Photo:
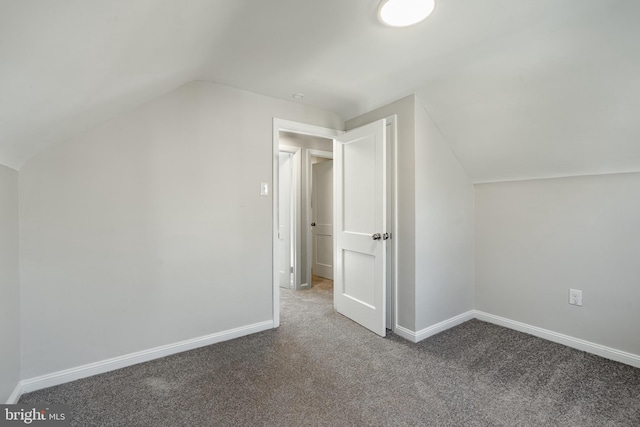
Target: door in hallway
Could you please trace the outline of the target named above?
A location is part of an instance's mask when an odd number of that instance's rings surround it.
[[[312,165],[312,268],[313,274],[328,279],[333,280],[333,160],[325,160]]]

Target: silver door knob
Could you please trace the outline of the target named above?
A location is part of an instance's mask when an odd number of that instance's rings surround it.
[[[314,223],[313,221],[311,224],[312,227],[315,227],[316,225],[315,221]]]
[[[387,240],[391,238],[391,235],[388,233],[384,233],[382,236],[383,240]]]
[[[381,235],[380,233],[376,233],[372,235],[372,239],[375,240],[379,240],[381,239]]]

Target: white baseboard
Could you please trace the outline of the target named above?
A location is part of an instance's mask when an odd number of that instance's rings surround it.
[[[479,320],[495,324],[525,333],[570,347],[590,353],[612,360],[636,367],[640,368],[640,356],[601,345],[555,332],[509,319],[475,310],[475,317]]]
[[[451,328],[474,318],[474,310],[469,311],[445,320],[433,325],[416,332],[410,330],[399,325],[396,325],[394,332],[398,335],[415,343],[416,343],[436,334]]]
[[[408,329],[399,325],[396,325],[393,331],[393,333],[405,339],[415,343],[416,341],[416,334],[415,332]]]
[[[16,386],[13,391],[8,398],[6,402],[6,404],[16,404],[22,394],[22,381],[20,381]]]
[[[10,404],[17,403],[22,394],[122,368],[144,362],[247,335],[273,328],[273,321],[270,320],[176,343],[158,347],[105,360],[20,381],[5,403]],[[474,318],[539,337],[606,358],[640,368],[640,356],[562,334],[477,310],[472,310],[453,317],[416,332],[410,330],[397,324],[393,333],[412,342],[416,343],[436,334],[465,322]]]
[[[456,316],[416,332],[416,343],[436,334],[451,328],[474,318],[474,311],[469,311]]]
[[[14,392],[17,396],[16,401],[21,394],[57,385],[122,368],[205,346],[259,332],[273,328],[273,320],[262,322],[179,342],[133,353],[56,372],[21,381]]]
[[[438,333],[465,322],[474,318],[528,334],[596,355],[632,366],[640,368],[640,356],[566,335],[516,321],[476,310],[471,310],[416,332],[410,330],[397,324],[394,330],[395,334],[412,342],[416,343]]]

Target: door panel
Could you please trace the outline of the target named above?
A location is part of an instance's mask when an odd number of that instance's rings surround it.
[[[384,337],[386,333],[386,241],[382,237],[386,231],[386,120],[381,120],[348,132],[335,139],[334,147],[336,208],[335,219],[336,263],[334,273],[334,300],[337,311]],[[378,235],[379,239],[374,240],[373,235]]]
[[[333,164],[333,160],[326,160],[312,165],[312,222],[316,225],[312,227],[312,257],[313,261],[312,265],[313,273],[318,276],[333,280]]]
[[[352,298],[355,302],[363,304],[375,309],[375,293],[373,287],[368,284],[373,283],[375,279],[375,256],[369,255],[365,253],[346,250],[343,253],[343,265],[349,265],[350,267],[344,270],[344,295],[348,298]]]
[[[375,216],[370,214],[374,212],[376,176],[375,163],[376,149],[375,138],[363,138],[343,146],[343,167],[344,217],[344,228],[349,231],[373,234],[376,229]]]

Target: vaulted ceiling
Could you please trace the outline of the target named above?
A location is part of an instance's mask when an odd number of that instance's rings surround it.
[[[16,168],[47,146],[74,136],[192,80],[208,80],[290,101],[294,91],[307,95],[300,102],[331,110],[348,119],[415,92],[474,182],[602,173],[640,171],[640,86],[640,1],[634,0],[436,0],[436,10],[426,21],[414,27],[395,29],[380,25],[376,16],[379,0],[116,0],[94,1],[62,0],[0,0],[0,163]]]

